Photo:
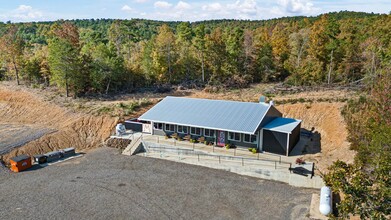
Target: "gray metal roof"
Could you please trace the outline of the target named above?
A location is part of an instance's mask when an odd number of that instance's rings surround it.
[[[301,122],[301,120],[298,120],[290,118],[277,118],[275,119],[264,126],[263,128],[267,130],[280,132],[287,133],[291,133]]]
[[[200,99],[168,96],[161,101],[140,117],[139,120],[149,121],[181,125],[211,129],[252,134],[253,135],[271,106],[265,103],[240,102],[234,101]]]

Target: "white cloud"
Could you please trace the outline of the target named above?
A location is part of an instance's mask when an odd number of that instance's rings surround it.
[[[122,11],[131,12],[133,10],[130,6],[126,5],[124,5],[121,9]]]
[[[156,8],[160,8],[167,9],[172,7],[172,4],[169,3],[165,1],[158,1],[154,3],[154,7]]]
[[[43,13],[39,10],[37,10],[27,5],[20,5],[15,9],[10,11],[9,13],[5,13],[2,15],[0,17],[3,20],[9,20],[18,22],[29,21],[33,21],[31,20],[38,21],[43,19]]]
[[[307,15],[312,14],[318,12],[319,9],[314,7],[314,5],[311,0],[278,0],[278,4],[282,7],[282,10],[288,13],[295,14],[302,14]]]
[[[233,10],[231,11],[236,11],[239,16],[239,18],[245,19],[249,19],[253,16],[257,15],[258,10],[257,3],[255,0],[246,0],[240,1],[241,0],[237,1],[233,4],[229,4],[227,5],[228,9]]]
[[[134,2],[139,3],[145,3],[149,1],[150,0],[134,0]]]
[[[206,11],[213,12],[219,11],[223,9],[223,6],[219,3],[209,3],[211,4],[204,5],[202,6],[202,10]]]
[[[175,7],[176,10],[188,10],[192,8],[192,6],[188,3],[181,1],[179,1]]]

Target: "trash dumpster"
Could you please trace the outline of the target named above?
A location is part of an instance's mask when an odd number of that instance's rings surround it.
[[[14,172],[20,172],[24,170],[29,169],[32,165],[31,157],[26,155],[19,155],[21,156],[14,157],[10,159],[11,169]]]

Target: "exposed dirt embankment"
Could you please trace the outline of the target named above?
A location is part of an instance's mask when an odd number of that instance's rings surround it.
[[[341,114],[341,110],[346,103],[336,102],[331,103],[327,102],[320,102],[318,103],[301,103],[280,105],[276,107],[284,113],[284,117],[290,117],[303,120],[302,127],[308,130],[314,128],[314,132],[320,133],[320,152],[311,152],[314,154],[306,154],[304,158],[317,162],[317,167],[323,172],[333,161],[340,160],[348,162],[353,162],[355,152],[349,149],[350,143],[347,141],[348,133],[343,117]],[[315,136],[314,138],[319,138]]]
[[[56,130],[54,133],[47,134],[20,147],[3,156],[3,160],[7,162],[10,157],[21,154],[26,154],[30,155],[47,152],[52,150],[69,147],[75,147],[79,150],[97,147],[101,144],[109,137],[113,127],[114,127],[118,119],[107,116],[94,116],[83,113],[79,113],[67,108],[59,106],[53,102],[43,100],[40,96],[34,94],[26,90],[21,89],[17,90],[0,85],[0,123],[4,124],[23,125],[27,124],[33,126],[44,127]]]

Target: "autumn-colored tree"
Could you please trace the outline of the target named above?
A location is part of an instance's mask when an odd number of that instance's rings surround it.
[[[154,45],[153,56],[152,54],[154,68],[157,74],[160,83],[172,83],[174,76],[173,65],[175,64],[177,56],[176,53],[175,36],[173,32],[168,25],[162,25],[159,29],[158,34],[155,39]]]
[[[220,28],[216,28],[211,34],[206,34],[206,53],[207,55],[205,59],[207,65],[211,73],[208,84],[214,84],[218,85],[222,83],[226,80],[225,72],[223,71],[224,65],[228,56],[227,56],[224,39],[223,38],[223,33]]]
[[[253,78],[257,81],[264,81],[262,82],[274,81],[276,80],[275,75],[275,67],[274,63],[273,56],[271,41],[272,29],[268,27],[261,27],[255,30],[254,40],[256,61],[258,68]]]
[[[325,81],[329,83],[331,82],[331,76],[337,62],[340,57],[337,49],[339,48],[338,44],[339,44],[337,37],[339,33],[339,24],[335,20],[330,18],[326,15],[322,15],[320,19],[313,24],[309,38],[309,50],[308,50],[310,62],[306,62],[313,67],[318,68],[313,70],[310,77],[306,77],[313,81],[320,82]],[[314,61],[316,65],[312,65]]]
[[[18,86],[20,83],[20,71],[22,67],[24,60],[23,62],[24,57],[23,56],[24,44],[25,44],[21,37],[17,34],[18,29],[19,28],[14,25],[9,25],[8,29],[4,35],[0,38],[0,54],[3,59],[5,61],[8,71],[13,70],[17,84]]]

